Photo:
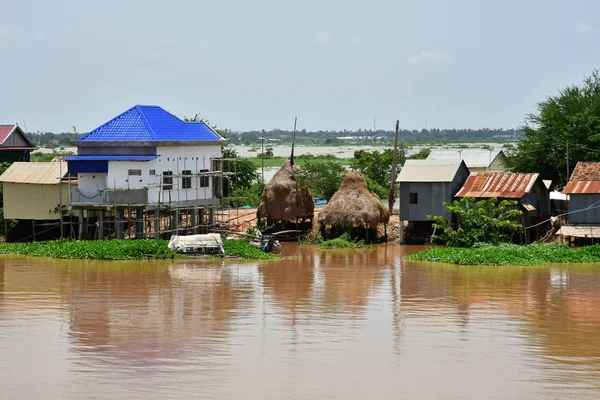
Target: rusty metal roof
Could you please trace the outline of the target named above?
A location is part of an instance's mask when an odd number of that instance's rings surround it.
[[[498,173],[483,172],[475,174],[471,174],[461,189],[455,197],[490,198],[519,199],[529,193],[539,176],[537,173]]]
[[[562,191],[563,194],[596,194],[600,193],[600,181],[570,181]]]
[[[578,162],[571,176],[570,181],[600,181],[600,162]]]
[[[563,194],[600,194],[600,162],[578,162],[571,176],[571,179],[563,190]]]
[[[50,185],[54,184],[58,184],[61,172],[63,176],[67,173],[67,162],[14,162],[0,177],[0,182],[34,184],[46,184]]]

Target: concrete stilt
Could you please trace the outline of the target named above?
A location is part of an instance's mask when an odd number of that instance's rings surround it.
[[[81,240],[84,238],[84,210],[82,209],[79,210],[78,219],[78,239]]]
[[[98,239],[100,240],[104,240],[104,220],[105,210],[101,209],[99,210],[98,211]]]
[[[195,207],[194,206],[191,210],[192,215],[191,216],[192,233],[195,234],[199,233],[198,232],[198,209]]]
[[[209,226],[209,230],[214,230],[215,228],[215,211],[213,207],[209,208],[209,213],[208,217],[209,221],[208,222]]]
[[[123,239],[124,235],[123,228],[123,224],[122,220],[124,219],[124,210],[125,209],[116,207],[115,210],[115,226],[116,238],[119,239]]]
[[[136,238],[139,239],[143,239],[144,235],[144,223],[143,219],[144,209],[139,207],[136,211]]]
[[[173,226],[172,230],[173,230],[172,234],[177,235],[179,234],[180,220],[180,213],[178,209],[175,209],[173,212]]]
[[[154,212],[155,219],[154,224],[154,235],[155,239],[159,239],[160,237],[160,209],[158,205],[157,208]]]

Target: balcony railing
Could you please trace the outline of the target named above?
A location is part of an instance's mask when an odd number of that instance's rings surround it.
[[[70,203],[73,205],[108,205],[131,204],[144,204],[148,202],[148,188],[143,188],[141,189],[106,189],[98,191],[96,194],[92,195],[81,193],[79,189],[71,189],[70,194]]]

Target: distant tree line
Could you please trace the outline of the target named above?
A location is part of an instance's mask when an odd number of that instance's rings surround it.
[[[514,140],[522,137],[522,132],[514,129],[485,129],[444,129],[402,130],[399,136],[400,140],[409,143],[429,143],[451,141],[491,141]],[[348,140],[337,139],[341,137],[355,137],[357,141],[372,142],[393,142],[395,132],[382,130],[372,131],[359,129],[355,131],[346,130],[336,131],[311,131],[301,130],[296,133],[296,143],[321,143],[329,145],[348,143]],[[232,143],[243,144],[260,144],[263,137],[267,142],[276,141],[284,143],[291,143],[293,135],[291,131],[274,130],[268,131],[250,131],[239,133],[233,133],[227,130],[217,130],[221,135],[229,138]],[[55,148],[71,146],[73,142],[84,134],[68,133],[37,132],[25,134],[36,146]]]

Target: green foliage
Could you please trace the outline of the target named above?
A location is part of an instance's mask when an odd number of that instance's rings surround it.
[[[518,202],[506,200],[498,202],[496,198],[477,201],[471,198],[466,197],[451,203],[444,202],[444,206],[449,212],[457,217],[460,225],[456,230],[450,222],[439,216],[429,216],[428,219],[434,221],[433,226],[440,231],[431,241],[438,243],[443,243],[451,247],[470,247],[477,243],[494,243],[509,242],[513,234],[522,230],[523,226],[518,222],[523,212],[517,208]]]
[[[266,253],[261,250],[257,247],[247,241],[243,240],[239,240],[223,239],[223,246],[225,251],[225,255],[228,256],[240,257],[245,259],[266,260],[271,260],[279,258],[271,253]]]
[[[374,181],[371,177],[368,176],[364,176],[369,191],[376,194],[382,199],[387,199],[388,193],[389,191],[389,187],[380,185],[378,182]],[[397,190],[400,187],[396,187]]]
[[[233,207],[241,207],[247,205],[251,207],[257,207],[260,203],[262,192],[264,186],[262,182],[255,182],[249,187],[245,187],[235,188],[230,195],[230,199],[228,200],[228,204]]]
[[[421,148],[418,152],[408,157],[408,159],[418,160],[422,160],[427,159],[431,152],[431,149],[429,148]]]
[[[350,232],[346,232],[337,238],[329,240],[323,240],[320,237],[317,242],[317,246],[322,249],[331,249],[340,248],[344,249],[351,248],[359,248],[364,246],[364,240],[356,241],[351,238]]]
[[[360,150],[355,152],[352,167],[356,170],[360,171],[364,176],[369,178],[381,186],[386,187],[390,184],[391,168],[393,155],[393,151],[391,149],[387,149],[381,152],[376,150],[371,152]],[[398,165],[402,164],[399,159]]]
[[[176,257],[176,253],[168,248],[168,241],[164,240],[122,240],[100,241],[79,241],[58,240],[52,241],[25,243],[0,243],[0,254],[21,254],[39,257],[47,257],[73,259],[127,260],[164,259]]]
[[[308,186],[314,196],[320,195],[329,200],[338,189],[347,170],[339,163],[324,161],[313,161],[305,157],[303,167],[298,170],[298,176],[299,184]]]
[[[524,131],[524,139],[519,142],[514,150],[507,153],[507,164],[516,172],[538,172],[546,179],[550,179],[559,184],[564,184],[570,179],[566,174],[566,167],[567,161],[565,156],[567,145],[569,145],[569,161],[572,170],[578,161],[600,161],[600,93],[600,77],[598,69],[589,76],[585,78],[581,86],[569,86],[559,91],[558,95],[548,97],[537,105],[537,111],[527,116]]]
[[[233,161],[224,161],[223,168],[224,172],[235,172],[236,174],[224,180],[224,196],[227,197],[232,193],[233,189],[244,188],[249,188],[258,180],[259,176],[252,162],[246,159],[237,158],[238,156],[236,151],[227,147],[222,147],[222,157],[226,159],[237,159]]]
[[[547,263],[585,263],[600,262],[600,245],[591,246],[575,249],[559,243],[548,243],[546,244],[535,244],[526,246],[510,244],[493,245],[489,244],[479,244],[469,248],[432,248],[406,257],[407,260],[413,260],[439,262],[468,265],[520,265],[543,265]]]
[[[33,162],[49,162],[57,156],[64,157],[72,154],[70,153],[60,153],[56,152],[48,153],[34,152],[36,153],[31,153],[30,157],[30,161]]]

